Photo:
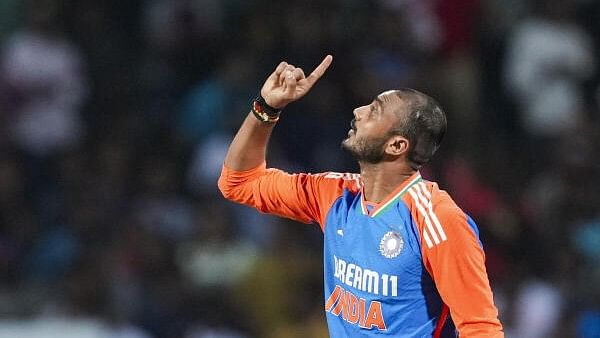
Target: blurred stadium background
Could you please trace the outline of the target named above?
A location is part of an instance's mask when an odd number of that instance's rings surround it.
[[[487,254],[487,267],[508,338],[600,337],[600,66],[600,1],[591,0],[292,0],[288,1],[200,0],[0,0],[0,337],[106,337],[139,338],[327,337],[323,313],[321,235],[318,228],[266,216],[222,200],[215,185],[227,144],[246,113],[263,80],[282,59],[311,70],[327,52],[335,55],[333,67],[307,97],[287,108],[270,147],[270,165],[293,171],[356,171],[356,163],[339,149],[355,106],[367,103],[382,90],[398,87],[415,87],[438,97],[449,115],[449,133],[436,160],[424,170],[424,177],[438,181],[479,224]]]

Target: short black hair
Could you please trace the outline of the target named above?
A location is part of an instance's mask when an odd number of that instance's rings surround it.
[[[437,101],[431,97],[414,89],[404,88],[395,91],[396,95],[406,103],[406,113],[402,114],[403,118],[399,118],[397,123],[392,132],[407,138],[409,141],[409,146],[408,159],[412,168],[417,169],[429,162],[439,147],[446,132],[447,126],[446,116],[443,110]]]

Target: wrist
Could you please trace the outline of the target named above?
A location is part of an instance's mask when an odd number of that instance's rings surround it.
[[[276,102],[279,100],[275,99],[275,102],[273,102],[274,98],[272,96],[274,95],[269,95],[269,93],[264,94],[262,90],[262,88],[258,93],[257,98],[256,96],[255,100],[259,100],[263,103],[272,108],[275,110],[282,110],[285,106],[287,104],[282,104],[282,102]]]
[[[281,113],[281,109],[275,108],[269,105],[262,96],[263,95],[259,94],[252,103],[252,108],[251,110],[254,116],[260,121],[266,123],[274,123],[278,121]]]

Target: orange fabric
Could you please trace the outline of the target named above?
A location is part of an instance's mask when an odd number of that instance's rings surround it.
[[[254,207],[264,213],[274,214],[306,223],[317,222],[324,229],[326,216],[333,202],[341,195],[344,187],[358,192],[358,175],[354,174],[325,173],[321,174],[290,174],[278,169],[266,169],[266,163],[262,163],[259,167],[245,171],[236,171],[223,166],[218,185],[225,198],[240,203]]]
[[[451,316],[461,338],[482,337],[504,337],[501,324],[498,318],[498,312],[493,302],[493,297],[486,271],[484,252],[476,235],[467,222],[467,217],[446,192],[439,189],[435,183],[427,182],[411,190],[403,198],[409,207],[414,218],[421,236],[421,245],[424,266],[432,277],[444,303],[449,307]],[[439,222],[441,229],[440,231],[434,221],[435,216]],[[419,203],[410,195],[411,191],[416,198],[420,198]],[[438,238],[438,244],[433,239],[434,233]],[[429,246],[426,241],[425,236],[429,236]],[[446,238],[442,239],[442,232]],[[420,204],[420,211],[417,204]]]

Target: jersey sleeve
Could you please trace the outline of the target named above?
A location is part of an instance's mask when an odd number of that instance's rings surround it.
[[[355,174],[341,174],[333,173],[311,174],[302,173],[296,174],[290,174],[278,169],[266,168],[266,163],[262,163],[259,167],[245,171],[236,171],[223,166],[218,186],[225,198],[246,205],[253,207],[264,213],[273,214],[306,223],[317,222],[323,230],[326,216],[332,204],[342,193],[345,186],[351,188],[359,183]]]
[[[443,301],[449,308],[451,316],[461,338],[484,337],[504,337],[501,324],[498,318],[498,312],[493,301],[493,297],[485,266],[485,255],[477,234],[476,226],[460,208],[442,191],[441,197],[430,200],[432,194],[423,183],[411,191],[415,205],[415,214],[420,232],[422,245],[422,253],[424,266],[432,277]]]

